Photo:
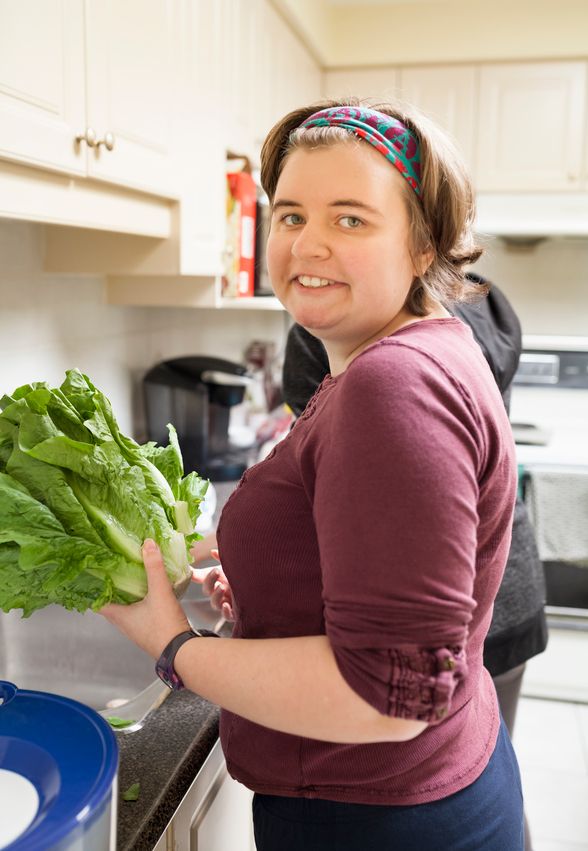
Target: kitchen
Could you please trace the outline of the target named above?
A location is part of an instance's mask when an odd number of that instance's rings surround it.
[[[143,441],[147,430],[141,383],[145,372],[161,360],[200,353],[241,363],[250,341],[261,340],[283,351],[288,316],[271,297],[227,300],[221,292],[225,243],[225,177],[227,152],[248,156],[255,172],[264,135],[281,113],[324,95],[353,93],[375,98],[400,90],[438,118],[460,143],[478,186],[479,228],[488,250],[475,269],[500,284],[522,321],[525,349],[531,353],[587,352],[588,288],[588,110],[586,93],[588,10],[583,2],[492,4],[454,0],[367,3],[242,0],[94,4],[80,0],[0,5],[0,232],[2,327],[0,370],[3,393],[33,379],[61,383],[65,370],[78,365],[110,398],[122,431]],[[226,777],[216,741],[214,709],[195,698],[173,694],[137,733],[117,734],[121,749],[120,790],[135,782],[140,749],[165,736],[166,724],[173,712],[177,742],[159,789],[144,777],[138,802],[119,802],[118,848],[249,847],[221,834],[222,813],[229,811],[239,837],[250,801]],[[530,662],[523,687],[521,731],[561,728],[565,737],[548,749],[521,740],[521,760],[536,849],[588,848],[588,826],[582,802],[588,793],[586,692],[587,646],[583,629],[569,629],[571,614],[559,611],[550,617],[566,621],[567,628],[553,627],[548,651]],[[564,419],[587,422],[586,393],[550,385],[514,385],[511,417],[555,433],[560,398],[572,399]],[[195,741],[180,710],[190,704],[203,730]],[[19,684],[17,670],[6,665],[0,649],[1,676]],[[525,445],[523,464],[544,447]],[[138,680],[136,692],[151,682],[149,670]],[[165,756],[154,749],[148,756],[155,764]],[[577,658],[566,675],[561,661]],[[573,457],[585,465],[585,447]],[[182,748],[190,754],[179,771]],[[129,670],[142,663],[129,655]]]

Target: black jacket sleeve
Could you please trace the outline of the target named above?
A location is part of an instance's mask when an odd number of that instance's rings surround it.
[[[283,398],[297,417],[301,414],[320,383],[329,372],[329,365],[327,353],[322,343],[298,324],[294,324],[290,329],[287,340],[283,370]]]

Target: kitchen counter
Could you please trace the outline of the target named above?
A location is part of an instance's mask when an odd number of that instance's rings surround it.
[[[131,733],[117,732],[116,736],[120,750],[117,851],[148,851],[154,847],[209,754],[218,738],[219,709],[190,691],[171,692],[159,709],[149,716],[141,730]],[[121,794],[135,782],[140,782],[140,794],[137,801],[125,802]]]
[[[148,718],[142,729],[132,733],[116,732],[120,751],[117,851],[150,851],[161,836],[218,739],[219,708],[189,691],[171,692],[162,705]],[[214,484],[217,500],[214,521],[215,527],[224,504],[237,482],[223,482]],[[140,796],[136,802],[124,802],[121,794],[135,782],[140,782]],[[201,596],[197,587],[191,587],[184,598],[184,602]],[[213,559],[200,563],[202,567],[217,564]],[[221,634],[230,635],[231,628],[226,624]],[[211,629],[213,624],[201,624]]]

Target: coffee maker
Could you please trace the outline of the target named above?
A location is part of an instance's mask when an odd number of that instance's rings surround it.
[[[148,438],[164,446],[168,441],[167,423],[172,423],[177,431],[186,473],[195,470],[202,477],[218,482],[239,480],[247,465],[247,450],[232,447],[229,440],[229,427],[230,409],[243,401],[246,388],[251,381],[243,365],[218,358],[205,356],[185,356],[161,362],[148,371],[143,380],[147,422]]]

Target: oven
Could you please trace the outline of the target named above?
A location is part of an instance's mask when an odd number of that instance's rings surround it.
[[[518,370],[513,383],[510,414],[515,439],[521,489],[534,526],[546,581],[546,611],[550,636],[547,651],[528,663],[523,692],[528,695],[588,702],[588,343],[585,339],[576,345],[564,345],[565,337],[539,345],[529,345],[527,337]]]

